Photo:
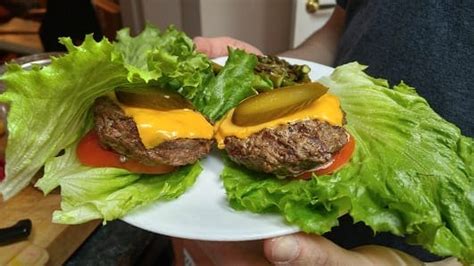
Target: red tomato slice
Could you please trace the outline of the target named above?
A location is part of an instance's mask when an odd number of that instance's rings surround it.
[[[319,169],[315,171],[314,172],[317,176],[329,174],[333,173],[346,163],[348,162],[352,155],[355,149],[355,139],[350,135],[348,143],[336,154],[334,155],[333,159],[334,159],[333,163],[328,166],[325,168]],[[300,175],[295,178],[299,179],[310,179],[312,175],[313,172],[307,172]]]
[[[94,167],[107,167],[122,168],[134,173],[159,174],[167,173],[175,170],[175,167],[167,165],[150,166],[141,164],[137,161],[128,159],[125,163],[120,161],[120,155],[114,152],[105,149],[100,145],[98,136],[95,131],[92,130],[82,138],[76,150],[76,154],[80,162],[84,165]]]

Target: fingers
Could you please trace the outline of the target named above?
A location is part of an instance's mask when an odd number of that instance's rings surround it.
[[[264,241],[264,251],[267,258],[271,262],[277,265],[366,265],[370,263],[367,259],[357,253],[343,249],[323,237],[315,235],[309,235],[301,233],[300,234],[290,235]]]
[[[398,250],[386,247],[373,245],[369,245],[365,246],[360,246],[352,250],[360,254],[366,258],[371,261],[372,265],[382,265],[380,264],[389,265],[426,265],[414,257],[409,255]]]
[[[227,56],[228,52],[227,50],[228,46],[235,48],[242,49],[249,53],[253,53],[259,55],[263,54],[260,50],[249,44],[245,42],[241,41],[228,37],[217,37],[213,38],[199,37],[195,37],[193,41],[196,45],[197,50],[207,55],[212,58],[223,56]]]
[[[263,255],[262,241],[229,242],[196,241],[186,241],[191,242],[199,248],[200,253],[205,255],[208,259],[208,261],[201,261],[203,265],[237,265],[241,266],[252,265],[270,265]],[[200,265],[200,262],[195,264]]]
[[[290,235],[264,241],[264,251],[265,255],[269,261],[276,265],[314,265],[318,266],[345,265],[422,265],[420,261],[402,252],[393,249],[380,246],[365,246],[353,251],[346,250],[340,247],[323,237],[315,235],[309,235],[301,233],[300,234]]]

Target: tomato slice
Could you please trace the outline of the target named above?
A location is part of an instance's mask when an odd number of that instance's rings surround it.
[[[323,175],[330,174],[341,168],[344,164],[348,162],[352,155],[355,149],[355,139],[350,134],[348,143],[344,146],[342,148],[339,152],[334,155],[333,160],[334,158],[333,163],[326,167],[321,169],[319,169],[313,172],[307,172],[300,175],[295,178],[299,179],[309,179],[311,178],[313,173],[314,173],[318,176]]]
[[[140,162],[130,159],[125,162],[120,162],[120,155],[112,151],[106,150],[100,145],[98,135],[93,129],[85,135],[81,140],[76,150],[76,154],[80,162],[84,165],[94,167],[107,167],[122,168],[134,173],[155,174],[161,174],[170,172],[176,169],[175,167],[167,165],[150,166],[142,164]]]

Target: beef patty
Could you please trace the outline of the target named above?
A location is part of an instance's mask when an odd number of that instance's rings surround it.
[[[146,165],[154,165],[163,164],[175,166],[179,166],[193,163],[210,152],[212,144],[212,140],[204,139],[191,139],[183,138],[162,142],[157,146],[150,149],[145,148],[139,136],[137,127],[133,119],[125,115],[124,111],[114,101],[107,97],[100,97],[95,101],[93,109],[95,121],[95,128],[99,137],[101,144],[104,148],[111,149],[127,158],[135,159]]]
[[[251,135],[248,138],[242,139],[232,136],[225,138],[224,142],[226,151],[231,159],[235,162],[254,170],[277,175],[282,177],[295,176],[327,163],[332,159],[332,155],[343,147],[348,141],[348,136],[344,128],[337,126],[333,126],[328,123],[317,120],[307,120],[299,122],[283,125],[272,129],[265,129]]]

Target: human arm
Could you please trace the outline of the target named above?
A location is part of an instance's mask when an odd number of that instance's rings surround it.
[[[303,59],[316,62],[327,65],[333,65],[336,56],[338,44],[344,29],[346,13],[342,7],[336,6],[331,16],[324,26],[315,32],[300,45],[294,49],[281,53],[280,56],[290,57]]]
[[[332,65],[334,61],[340,36],[342,35],[345,21],[345,12],[343,8],[337,6],[330,18],[322,28],[318,30],[306,40],[301,45],[294,49],[281,53],[280,56],[284,56],[304,59],[317,62],[328,65]],[[198,50],[206,54],[212,58],[227,55],[227,46],[243,49],[250,53],[261,54],[263,53],[257,48],[245,42],[228,37],[218,37],[214,38],[196,37],[194,41]]]

